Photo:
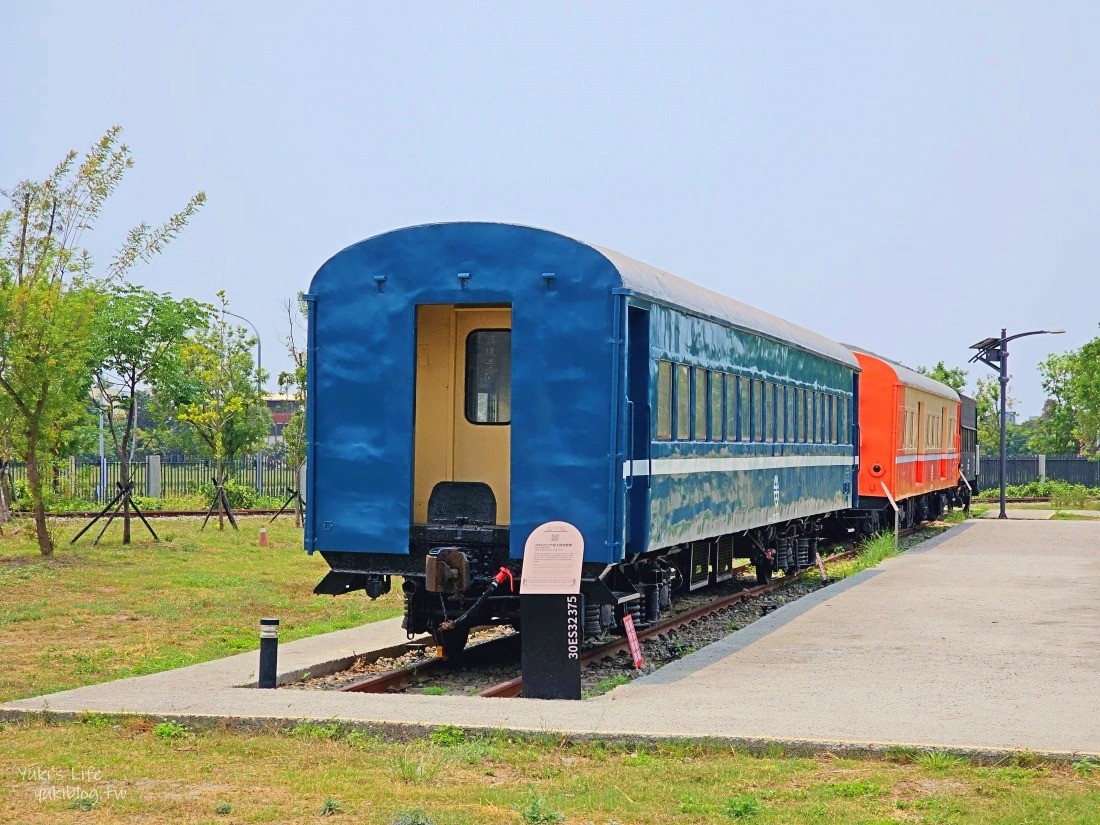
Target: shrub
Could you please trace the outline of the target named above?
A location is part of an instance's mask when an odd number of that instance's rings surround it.
[[[330,796],[325,799],[318,811],[319,816],[332,816],[344,812],[344,806],[340,801],[335,798]]]
[[[529,825],[552,825],[565,821],[565,815],[549,806],[544,797],[535,795],[525,806],[515,808],[522,818]]]
[[[392,764],[393,774],[400,780],[409,783],[426,783],[432,781],[438,774],[442,766],[442,761],[438,751],[435,753],[415,754],[410,746],[402,756],[396,758]]]
[[[461,729],[451,725],[444,725],[436,728],[432,731],[429,737],[430,741],[434,744],[442,746],[454,746],[463,744],[467,738],[465,732]]]
[[[917,762],[923,767],[935,770],[945,770],[963,765],[967,761],[959,756],[948,751],[934,751],[921,754]]]
[[[173,721],[166,721],[157,724],[154,729],[156,737],[165,741],[173,741],[182,739],[188,736],[189,732],[185,726]]]
[[[251,509],[255,508],[258,496],[257,491],[252,487],[238,482],[232,479],[228,479],[223,486],[230,505],[234,509]],[[215,489],[212,482],[206,482],[201,486],[199,491],[203,498],[205,506],[209,507],[214,499]]]
[[[746,818],[754,816],[762,812],[762,807],[758,799],[753,795],[749,794],[736,797],[726,800],[724,807],[725,812],[731,817],[736,818]]]
[[[1073,769],[1074,773],[1080,777],[1085,777],[1089,776],[1100,768],[1100,762],[1095,761],[1088,756],[1074,762]]]
[[[1022,485],[1006,485],[1006,497],[1015,498],[1048,498],[1057,506],[1065,507],[1070,506],[1081,507],[1087,498],[1100,498],[1100,488],[1090,488],[1060,480],[1039,479]],[[976,497],[980,500],[995,500],[999,498],[999,485],[982,490]]]

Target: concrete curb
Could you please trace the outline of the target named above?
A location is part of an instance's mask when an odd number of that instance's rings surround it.
[[[937,743],[830,740],[710,735],[693,736],[682,733],[568,731],[547,728],[476,726],[466,724],[452,726],[473,737],[504,736],[528,741],[551,739],[556,743],[577,743],[598,742],[614,746],[656,746],[664,744],[680,744],[715,750],[732,748],[756,755],[769,756],[779,748],[783,756],[815,756],[827,753],[854,758],[880,760],[913,752],[918,753],[945,752],[962,757],[978,765],[1002,764],[1012,758],[1040,760],[1070,764],[1084,758],[1100,758],[1100,752],[1039,751],[978,745],[965,746]],[[373,722],[333,718],[325,720],[304,717],[258,716],[229,716],[190,714],[151,715],[144,713],[119,712],[96,715],[116,719],[146,719],[152,722],[175,722],[200,732],[224,728],[249,733],[273,733],[287,730],[301,724],[339,723],[346,731],[359,731],[376,736],[388,742],[410,742],[426,739],[440,726],[417,723]],[[45,723],[78,723],[88,716],[88,711],[41,711],[0,709],[0,720],[14,724]]]

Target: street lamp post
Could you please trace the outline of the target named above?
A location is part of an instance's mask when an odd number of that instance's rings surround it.
[[[228,315],[246,322],[252,329],[256,337],[257,347],[257,375],[256,379],[257,389],[261,396],[263,393],[261,375],[262,369],[262,348],[261,339],[257,329],[253,323],[248,319],[235,313],[222,309],[223,315]],[[256,455],[256,483],[258,494],[263,495],[263,466],[262,451]]]
[[[1007,343],[1012,340],[1026,336],[1042,334],[1063,334],[1065,329],[1038,330],[1008,336],[1006,328],[1002,328],[1000,337],[983,339],[970,348],[978,351],[969,362],[981,361],[999,372],[1000,400],[1000,444],[999,467],[1000,503],[998,519],[1007,519],[1006,508],[1006,486],[1007,464],[1006,446],[1007,428],[1007,386],[1009,381],[1008,364],[1008,350]]]

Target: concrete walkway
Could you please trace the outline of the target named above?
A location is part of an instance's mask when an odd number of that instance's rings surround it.
[[[598,735],[618,738],[693,737],[745,742],[802,743],[820,747],[860,749],[899,745],[987,752],[1021,749],[1058,754],[1100,752],[1100,525],[1085,521],[974,521],[870,570],[786,606],[720,642],[597,699],[575,702],[418,695],[375,696],[315,691],[264,691],[237,687],[255,681],[255,654],[0,705],[3,716],[48,710],[55,713],[124,712],[196,721],[227,718],[257,722],[335,718],[389,730],[452,724],[465,727]],[[358,652],[405,640],[396,619],[284,645],[280,670],[322,672],[324,662],[337,662]]]

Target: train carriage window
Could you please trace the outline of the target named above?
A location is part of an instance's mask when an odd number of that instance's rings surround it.
[[[710,441],[723,441],[723,419],[724,375],[719,372],[711,372],[709,385],[710,397]]]
[[[807,391],[800,388],[797,392],[797,399],[796,403],[797,407],[797,431],[796,429],[798,443],[806,443],[806,413]]]
[[[828,440],[827,433],[828,422],[827,397],[825,393],[818,393],[819,411],[818,415],[819,431],[819,436],[818,441],[825,444]]]
[[[672,363],[665,361],[658,361],[657,394],[656,436],[658,440],[669,441],[672,437]]]
[[[810,429],[809,440],[813,443],[820,441],[820,395],[817,391],[810,392],[810,420],[811,424]]]
[[[814,430],[814,391],[806,391],[805,396],[805,441],[812,444],[814,440],[813,430]]]
[[[739,378],[740,390],[739,421],[739,431],[740,435],[739,440],[743,442],[750,440],[751,398],[751,380],[743,377]]]
[[[690,371],[686,365],[677,364],[675,370],[675,409],[676,413],[675,430],[677,440],[688,440],[691,434],[690,421]]]
[[[727,441],[736,441],[739,435],[737,425],[738,393],[738,380],[737,376],[726,374],[725,379],[725,407],[726,417],[725,436]]]
[[[764,407],[763,428],[763,441],[775,441],[775,421],[779,416],[779,407],[775,406],[775,385],[768,381],[763,384],[763,403]]]
[[[796,441],[802,444],[805,440],[805,431],[804,427],[805,421],[805,391],[800,388],[795,390],[795,433]]]
[[[831,423],[830,430],[830,442],[834,444],[838,443],[838,398],[834,395],[830,395],[830,419]]]
[[[694,391],[693,420],[693,440],[704,442],[707,438],[707,386],[708,370],[692,368],[693,387]]]
[[[794,442],[796,439],[796,408],[797,390],[794,388],[786,388],[786,442]]]
[[[775,439],[776,443],[781,443],[785,440],[786,426],[786,387],[777,384],[776,389],[776,397],[775,426],[776,426]]]
[[[841,444],[848,444],[852,443],[850,434],[849,419],[849,408],[850,400],[846,397],[842,397],[839,402],[839,430],[838,439]]]
[[[764,382],[759,380],[752,380],[752,441],[759,442],[763,440],[764,426]]]
[[[804,431],[805,435],[803,441],[809,443],[813,443],[813,421],[814,407],[813,400],[814,392],[808,390],[804,392],[805,399],[804,403],[805,407],[804,414]]]
[[[466,340],[465,412],[468,422],[475,424],[502,425],[510,423],[510,381],[511,375],[510,352],[510,329],[479,329],[470,332]]]

